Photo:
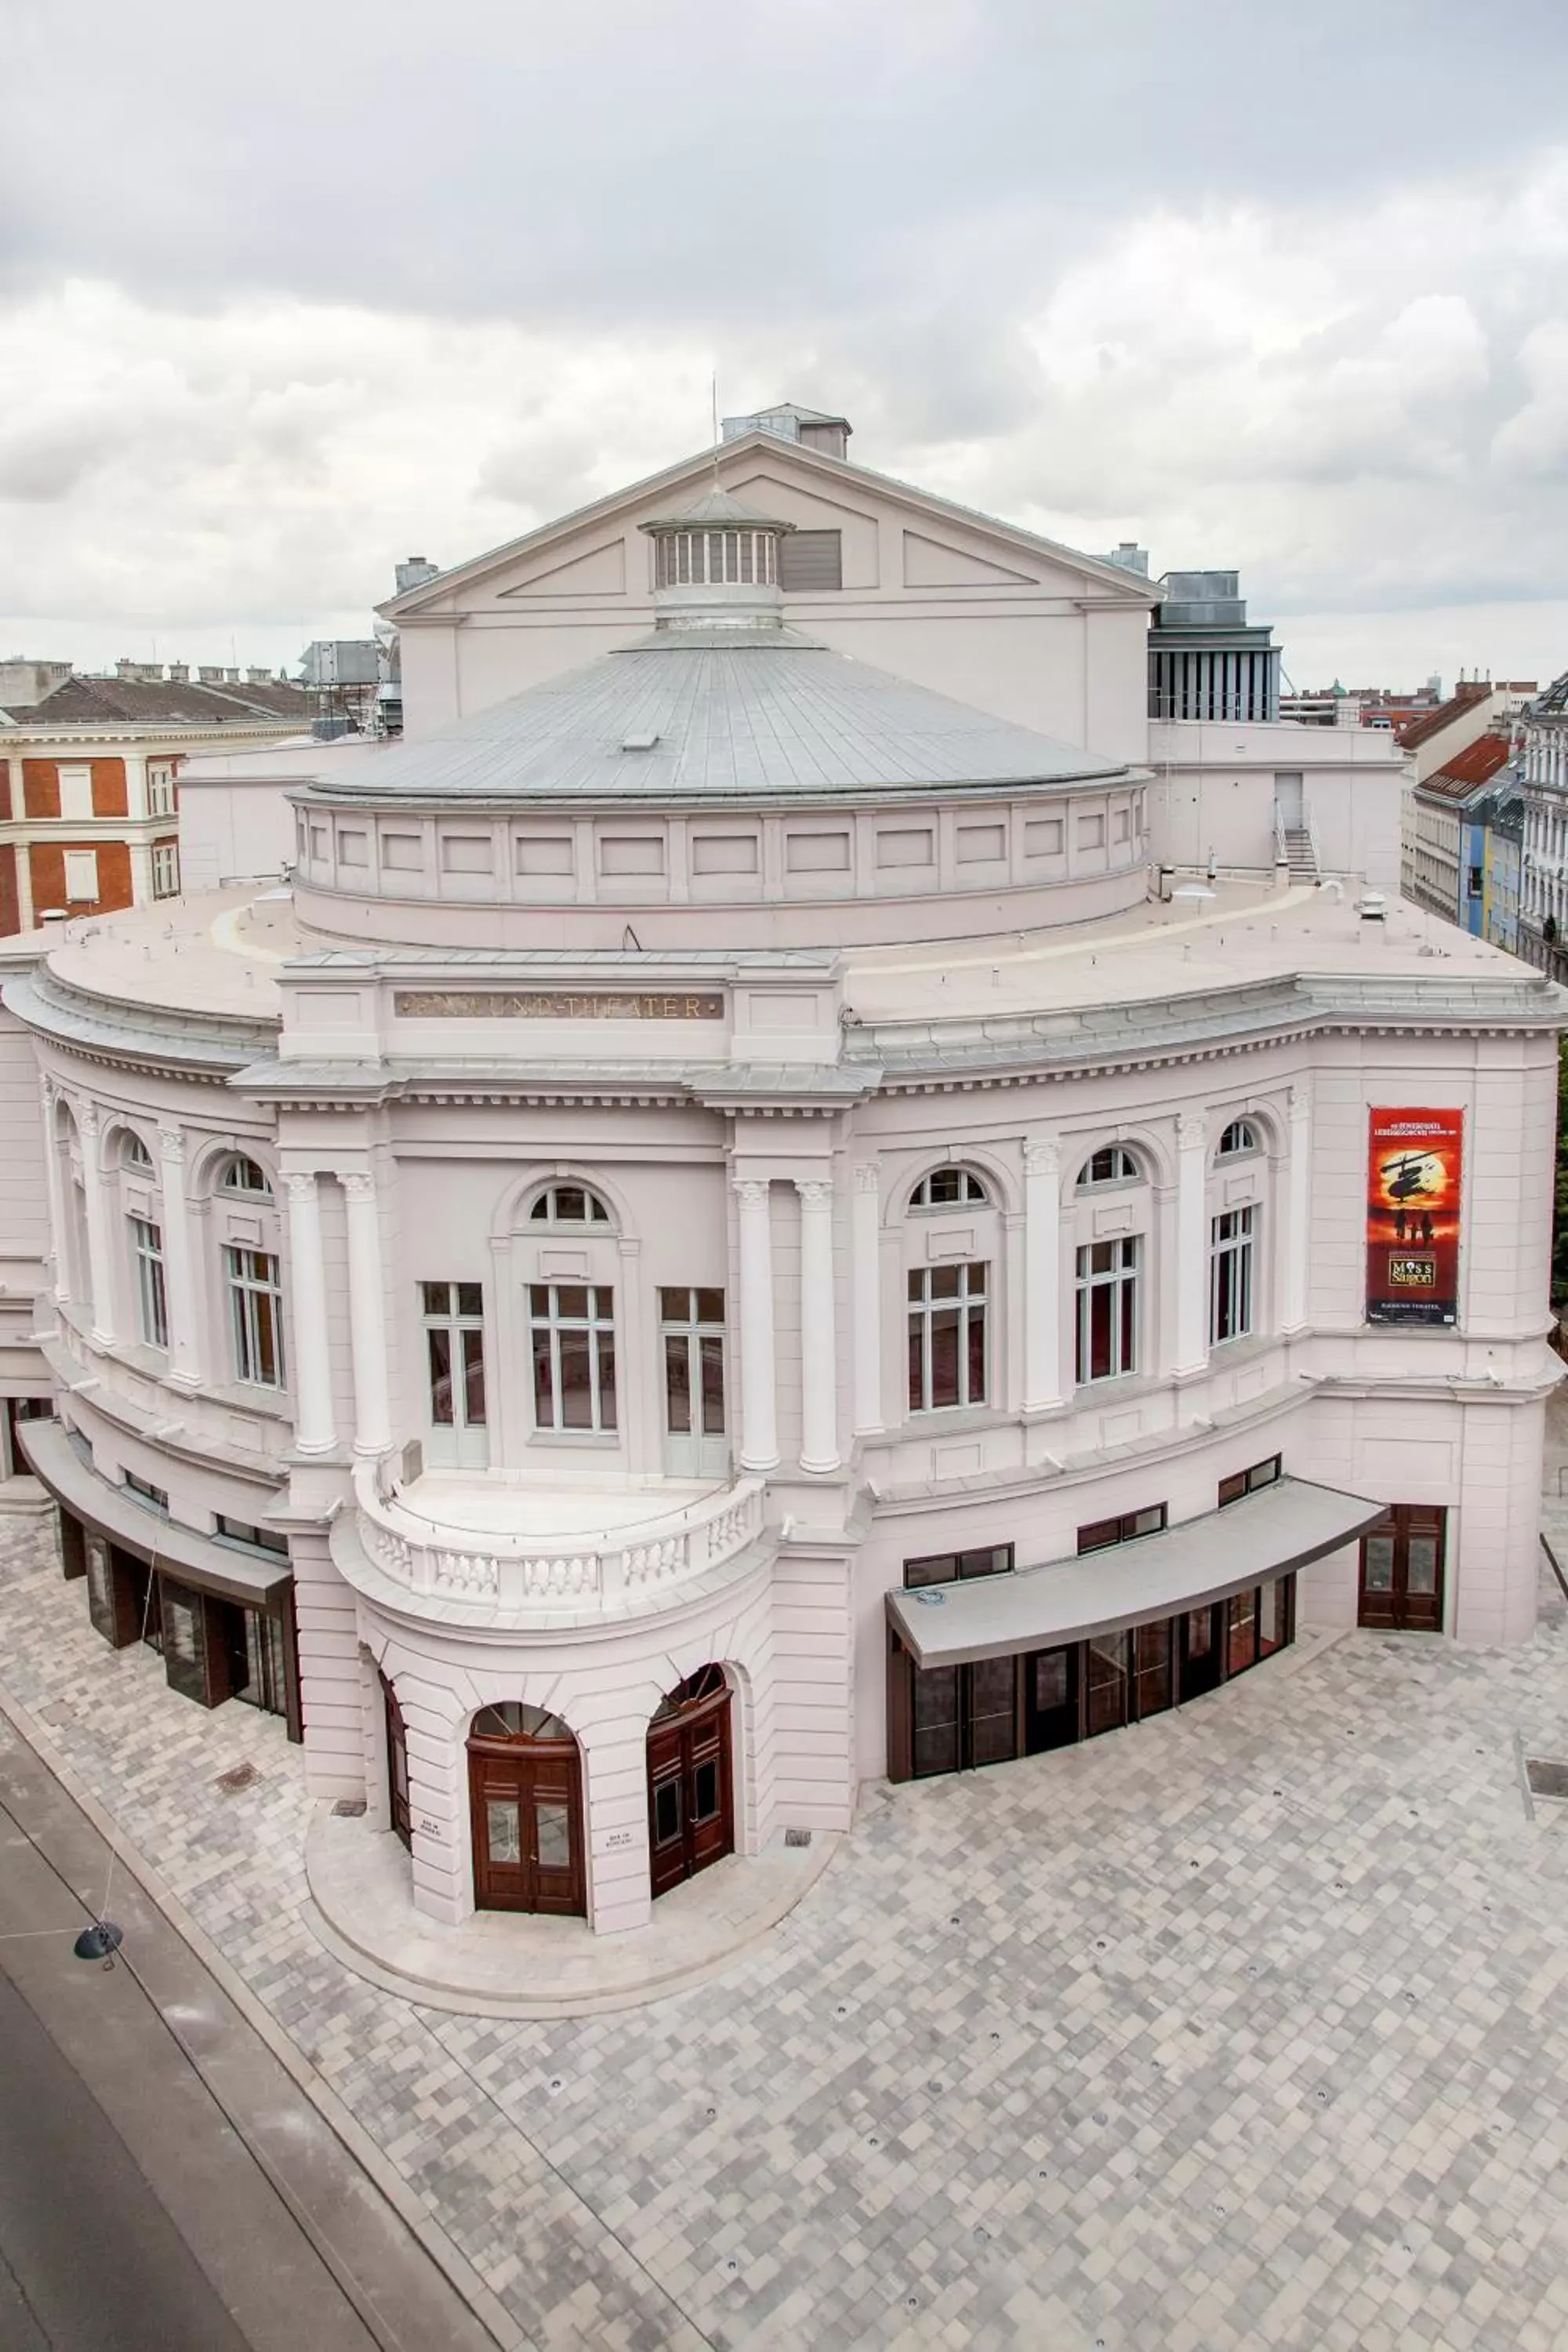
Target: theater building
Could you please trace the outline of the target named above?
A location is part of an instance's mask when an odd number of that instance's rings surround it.
[[[843,1829],[867,1780],[919,1780],[1115,1732],[1274,1665],[1302,1627],[1378,1626],[1424,1641],[1520,1642],[1533,1627],[1543,1404],[1556,1376],[1545,1312],[1560,992],[1508,956],[1339,881],[1310,887],[1273,874],[1162,886],[1150,858],[1149,771],[838,650],[785,607],[787,517],[710,482],[637,526],[649,623],[621,644],[298,792],[292,881],[206,894],[9,950],[2,1050],[38,1106],[37,1188],[49,1242],[35,1322],[58,1418],[17,1423],[18,1444],[60,1507],[65,1563],[106,1642],[150,1644],[197,1704],[249,1701],[286,1718],[317,1797],[366,1804],[355,1834],[402,1840],[414,1906],[450,1924],[479,1908],[557,1913],[635,1931],[681,1882],[792,1831]]]

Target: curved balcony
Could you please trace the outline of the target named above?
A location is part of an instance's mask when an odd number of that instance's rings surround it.
[[[668,1488],[599,1491],[510,1487],[477,1477],[422,1478],[408,1488],[383,1494],[374,1467],[362,1464],[353,1471],[361,1545],[370,1562],[426,1603],[468,1604],[504,1621],[616,1612],[647,1601],[675,1601],[680,1589],[736,1559],[763,1532],[764,1481],[753,1478],[707,1490],[686,1488],[689,1499],[671,1506]]]

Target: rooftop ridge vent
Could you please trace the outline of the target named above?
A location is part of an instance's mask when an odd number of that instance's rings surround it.
[[[658,730],[640,730],[626,733],[622,739],[620,748],[625,752],[651,751],[660,740]]]

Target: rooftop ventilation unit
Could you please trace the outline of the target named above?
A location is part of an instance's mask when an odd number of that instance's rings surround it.
[[[661,738],[657,730],[646,730],[628,733],[623,737],[620,747],[623,751],[647,751],[656,747]]]

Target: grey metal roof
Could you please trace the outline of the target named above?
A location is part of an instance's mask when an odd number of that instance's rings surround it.
[[[547,804],[790,802],[1129,776],[1127,765],[1047,738],[830,650],[782,635],[734,646],[705,632],[676,630],[664,642],[647,639],[489,708],[435,736],[400,745],[375,761],[373,776],[319,783],[334,800],[456,798]],[[647,750],[622,750],[628,736],[656,737]]]
[[[887,1592],[886,1613],[921,1668],[972,1662],[1089,1638],[1115,1628],[1151,1622],[1202,1606],[1310,1563],[1345,1544],[1383,1516],[1382,1503],[1287,1476],[1242,1500],[1166,1530],[1079,1558],[941,1587]]]

